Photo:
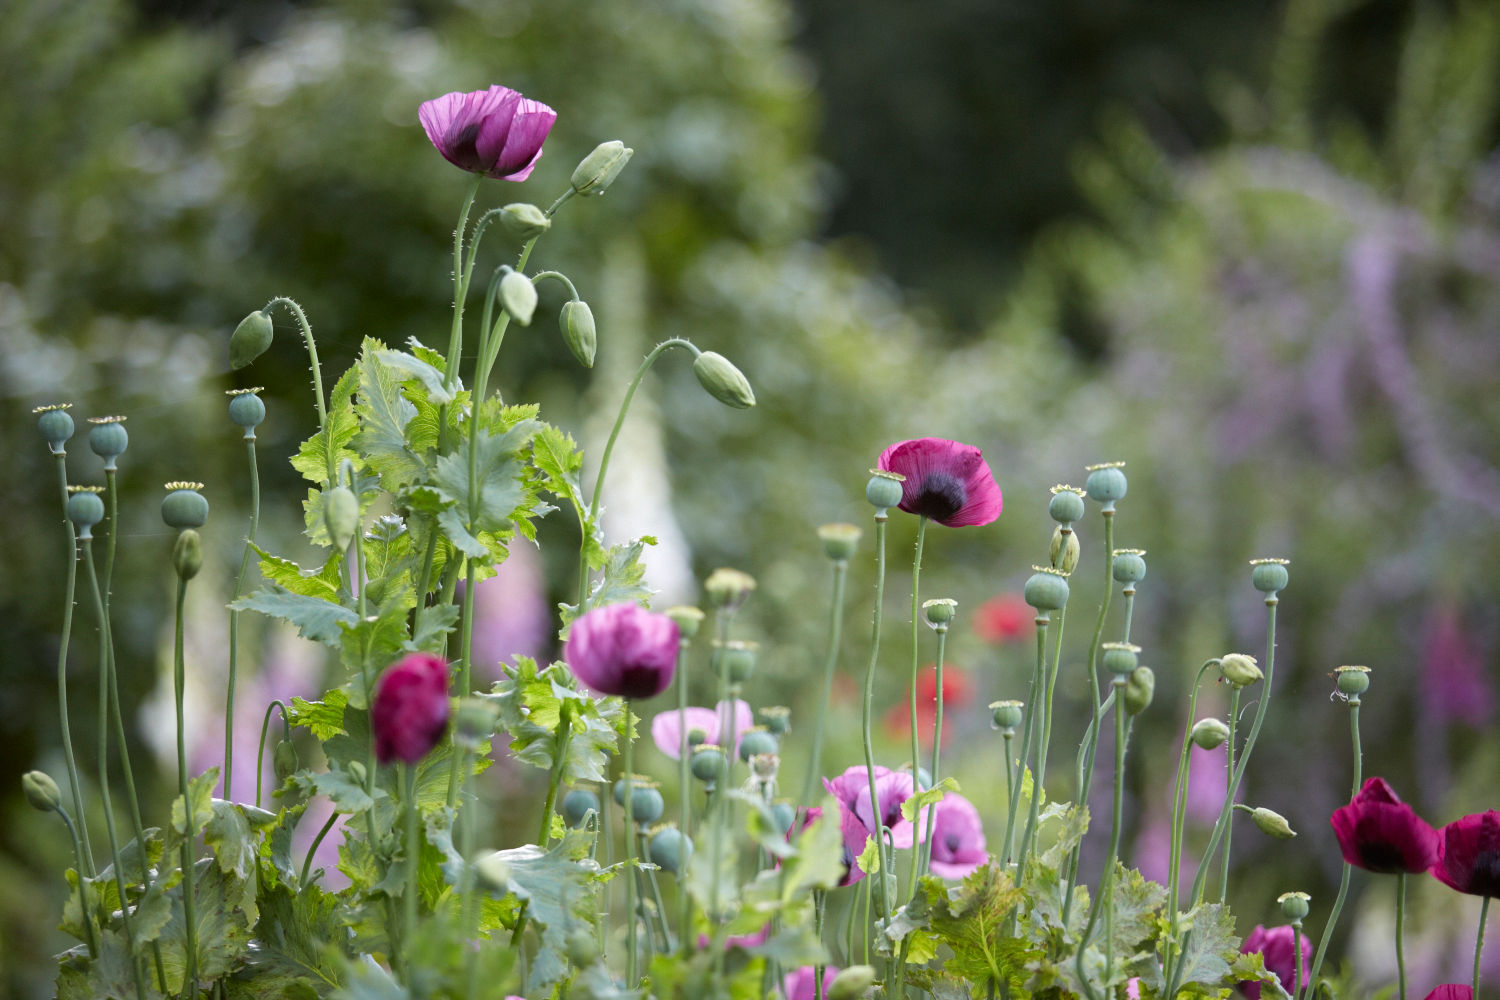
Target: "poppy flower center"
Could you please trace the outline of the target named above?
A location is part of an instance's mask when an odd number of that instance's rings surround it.
[[[1490,850],[1481,850],[1475,854],[1470,881],[1471,885],[1487,891],[1500,887],[1500,851]]]
[[[659,684],[661,673],[656,667],[647,665],[627,665],[621,669],[618,694],[628,699],[652,697],[659,692]]]
[[[956,833],[950,833],[945,839],[944,843],[950,855],[955,855],[961,847],[961,839]]]
[[[1378,873],[1400,873],[1408,870],[1404,855],[1399,846],[1385,841],[1366,841],[1360,845],[1360,855],[1366,870]]]
[[[943,521],[955,515],[964,505],[967,500],[967,492],[961,479],[947,472],[932,472],[925,477],[908,511],[936,521]]]

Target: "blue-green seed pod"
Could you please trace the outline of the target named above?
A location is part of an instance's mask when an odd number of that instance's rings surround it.
[[[857,526],[845,523],[834,523],[820,526],[817,531],[827,557],[837,563],[845,563],[854,555],[862,532]]]
[[[635,774],[628,783],[631,790],[631,807],[634,822],[639,826],[655,823],[661,816],[664,810],[664,799],[655,782]],[[614,785],[613,796],[617,804],[623,806],[627,783],[625,778],[620,778]]]
[[[575,358],[584,368],[593,368],[597,346],[597,333],[595,320],[589,305],[581,300],[570,300],[562,306],[559,315],[559,322],[564,342]]]
[[[795,821],[796,815],[796,808],[789,800],[779,799],[771,804],[771,812],[779,831],[784,835],[790,832]]]
[[[1276,899],[1286,920],[1294,922],[1300,921],[1308,915],[1310,900],[1309,894],[1297,891],[1282,894]]]
[[[773,735],[778,737],[785,734],[790,729],[790,708],[783,706],[769,706],[760,709],[758,713],[767,730]]]
[[[1128,484],[1123,468],[1124,462],[1110,462],[1089,466],[1085,489],[1089,497],[1102,504],[1106,510],[1113,509],[1114,503],[1126,495]]]
[[[32,807],[43,812],[57,811],[61,808],[62,802],[60,791],[55,781],[43,771],[33,770],[22,775],[22,783],[24,796]]]
[[[123,426],[124,416],[112,416],[100,418],[90,418],[89,446],[94,453],[104,460],[105,471],[116,471],[116,459],[127,450],[128,444],[128,434]]]
[[[1127,585],[1132,585],[1145,578],[1147,567],[1144,559],[1145,551],[1137,549],[1118,549],[1113,552],[1112,574],[1115,581]]]
[[[72,417],[66,412],[71,404],[53,404],[33,409],[33,413],[38,414],[38,428],[52,453],[57,454],[64,452],[64,445],[72,437],[75,427]]]
[[[744,734],[740,741],[739,748],[739,756],[742,761],[749,761],[752,756],[767,754],[776,754],[778,750],[778,742],[772,734],[763,728],[759,727],[753,727]]]
[[[712,659],[713,666],[716,671],[727,676],[731,684],[742,684],[749,680],[754,674],[758,644],[752,641],[732,640],[721,645],[716,645]]]
[[[677,875],[684,870],[693,852],[692,841],[675,826],[664,826],[656,831],[651,837],[648,846],[648,852],[651,862],[670,874]]]
[[[707,734],[705,729],[695,727],[688,730],[687,741],[690,747],[694,748],[704,745],[707,741]]]
[[[246,316],[237,326],[230,338],[230,363],[232,371],[246,367],[269,348],[273,340],[274,328],[270,316],[262,310],[256,310]]]
[[[1150,707],[1154,697],[1155,677],[1151,668],[1143,665],[1135,668],[1128,676],[1122,698],[1123,706],[1128,715],[1139,715]]]
[[[66,505],[66,515],[73,524],[80,539],[91,538],[91,528],[103,519],[105,511],[104,504],[99,495],[100,487],[70,487],[70,493]]]
[[[923,603],[922,607],[927,623],[936,628],[946,629],[956,615],[957,602],[952,599],[942,598],[928,600]]]
[[[228,408],[229,416],[232,422],[243,429],[245,439],[254,440],[254,429],[264,421],[266,413],[265,403],[256,395],[262,389],[256,388],[229,391],[230,399]]]
[[[721,748],[714,744],[705,743],[694,750],[690,764],[691,773],[698,779],[706,783],[715,782],[723,770],[726,758]]]
[[[1369,686],[1369,668],[1362,666],[1340,666],[1336,671],[1336,680],[1338,692],[1347,697],[1356,697],[1366,692]]]
[[[562,802],[561,813],[567,826],[574,829],[582,827],[591,812],[597,815],[600,809],[600,802],[596,792],[587,788],[574,788],[565,795]]]
[[[705,593],[711,606],[733,611],[739,608],[755,590],[757,585],[756,580],[748,574],[736,569],[722,567],[712,571],[703,584]]]
[[[196,530],[188,528],[180,531],[174,544],[172,556],[174,569],[179,578],[184,581],[192,579],[201,571],[203,560],[201,538]]]
[[[991,703],[988,707],[992,710],[992,724],[994,728],[1003,731],[1014,731],[1023,722],[1024,702],[1012,700],[1004,700]]]
[[[1048,508],[1049,516],[1061,525],[1066,527],[1083,518],[1085,514],[1085,506],[1083,500],[1083,490],[1064,484],[1059,484],[1051,488],[1052,496]]]
[[[703,351],[693,361],[693,371],[702,388],[720,402],[733,408],[746,409],[753,407],[756,402],[752,387],[742,372],[724,356],[712,351]]]
[[[1138,664],[1139,647],[1129,643],[1119,642],[1110,642],[1102,644],[1103,654],[1103,664],[1110,673],[1123,677],[1135,670]]]
[[[1041,612],[1057,611],[1065,606],[1069,597],[1069,587],[1066,577],[1058,571],[1041,567],[1033,567],[1036,571],[1027,581],[1024,588],[1024,598],[1027,604]]]
[[[898,505],[903,497],[903,483],[905,477],[897,473],[880,470],[871,470],[871,479],[867,482],[866,493],[867,501],[881,512]]]
[[[168,526],[179,529],[195,528],[200,527],[206,522],[209,512],[209,502],[197,491],[203,488],[201,483],[185,482],[169,482],[165,488],[170,491],[162,501],[161,510],[162,518]]]
[[[1252,559],[1252,584],[1258,591],[1268,594],[1277,594],[1287,586],[1289,578],[1287,569],[1288,561],[1283,559],[1269,559]]]

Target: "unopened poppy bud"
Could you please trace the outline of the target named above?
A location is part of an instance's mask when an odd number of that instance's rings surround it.
[[[756,588],[755,578],[741,571],[729,568],[720,568],[713,571],[704,582],[704,590],[710,605],[732,611],[738,609]]]
[[[523,326],[529,325],[536,309],[538,297],[533,281],[523,273],[513,270],[507,270],[499,284],[499,300],[504,310]]]
[[[664,614],[678,625],[680,639],[687,640],[693,638],[698,632],[705,615],[701,609],[691,606],[680,605],[667,608]]]
[[[1236,805],[1238,809],[1249,812],[1254,823],[1263,832],[1276,839],[1290,839],[1296,836],[1296,832],[1292,829],[1286,819],[1275,811],[1262,807],[1251,808],[1243,805]]]
[[[1027,581],[1024,588],[1024,598],[1027,604],[1043,613],[1061,609],[1066,605],[1069,597],[1069,586],[1065,575],[1059,570],[1048,567],[1033,566],[1035,572]]]
[[[1263,675],[1254,658],[1246,654],[1230,653],[1221,658],[1219,666],[1221,675],[1225,681],[1240,689],[1262,680]]]
[[[269,348],[273,340],[274,328],[270,317],[265,311],[256,310],[245,317],[238,325],[231,336],[230,343],[230,363],[233,370],[244,368],[255,360]]]
[[[523,241],[531,240],[547,231],[551,225],[551,219],[536,205],[518,202],[505,205],[499,213],[500,222],[508,231]]]
[[[871,477],[866,486],[866,499],[881,514],[889,508],[899,505],[903,496],[903,483],[905,478],[902,474],[881,470],[871,470]]]
[[[257,394],[263,390],[258,387],[246,389],[228,391],[230,398],[228,408],[229,416],[232,422],[244,430],[244,439],[255,440],[254,429],[265,420],[266,410],[264,403]]]
[[[1123,468],[1124,462],[1108,462],[1087,466],[1088,474],[1085,484],[1085,490],[1090,497],[1103,505],[1105,510],[1112,510],[1115,502],[1126,495],[1128,484]]]
[[[1228,725],[1218,718],[1204,718],[1195,723],[1190,732],[1190,738],[1195,745],[1206,750],[1212,750],[1223,744],[1230,735]]]
[[[291,741],[283,739],[276,744],[273,754],[273,772],[278,782],[283,783],[299,769],[300,761],[294,745]]]
[[[454,717],[454,738],[459,745],[472,752],[476,752],[495,731],[496,713],[490,703],[483,699],[470,697],[461,701]]]
[[[681,874],[692,854],[693,848],[692,841],[675,826],[664,826],[656,831],[649,841],[648,850],[650,861],[673,875]]]
[[[346,486],[337,486],[324,492],[324,522],[335,550],[340,551],[347,549],[359,527],[360,518],[358,501],[351,489]]]
[[[68,498],[65,509],[67,517],[74,525],[79,539],[91,539],[91,527],[103,519],[105,511],[103,502],[98,494],[103,488],[70,486]]]
[[[928,624],[938,631],[944,631],[955,616],[957,603],[954,599],[941,598],[924,601],[922,608]]]
[[[1306,917],[1309,911],[1310,896],[1306,893],[1298,891],[1285,893],[1278,897],[1277,901],[1285,918],[1290,921],[1296,922]]]
[[[1004,731],[1013,731],[1023,722],[1024,702],[1012,700],[1004,700],[992,703],[988,706],[992,712],[992,721],[995,728]]]
[[[1140,647],[1125,642],[1111,642],[1102,644],[1103,654],[1103,664],[1106,669],[1117,676],[1124,676],[1130,674],[1137,666]]]
[[[779,799],[772,803],[771,812],[779,831],[784,835],[788,834],[791,830],[796,818],[796,807],[789,801],[785,799]]]
[[[475,863],[475,869],[483,885],[493,893],[508,893],[511,870],[507,862],[497,852],[485,856]]]
[[[1369,684],[1369,668],[1362,666],[1342,666],[1336,669],[1336,680],[1338,692],[1347,697],[1352,698],[1361,695],[1367,691]]]
[[[1154,673],[1149,666],[1138,666],[1132,671],[1127,679],[1123,695],[1123,703],[1126,713],[1132,716],[1141,714],[1150,706],[1154,698]]]
[[[828,1000],[861,1000],[873,986],[876,980],[876,974],[874,968],[868,965],[848,966],[839,972],[829,987]]]
[[[862,532],[857,526],[845,523],[834,523],[821,526],[817,529],[819,537],[823,544],[825,553],[829,559],[835,562],[847,562],[855,552]]]
[[[1267,594],[1276,594],[1288,585],[1288,560],[1276,558],[1251,559],[1252,573],[1252,584],[1257,590]]]
[[[88,419],[92,426],[89,432],[89,446],[94,453],[104,460],[105,471],[113,471],[117,469],[116,459],[127,450],[128,444],[128,434],[122,423],[126,418],[122,416],[109,416]]]
[[[1076,533],[1071,529],[1059,526],[1054,530],[1049,550],[1049,561],[1052,567],[1066,573],[1071,573],[1076,567],[1080,555],[1081,547]]]
[[[705,743],[695,749],[689,766],[693,775],[701,781],[708,783],[716,781],[722,771],[726,758],[721,748],[714,744]]]
[[[783,706],[768,706],[759,710],[759,715],[768,732],[778,737],[785,734],[790,729],[790,708]]]
[[[355,760],[348,763],[346,769],[355,782],[362,787],[365,786],[367,778],[367,772],[363,762]]]
[[[751,727],[740,740],[738,753],[742,761],[749,761],[753,756],[777,753],[778,747],[778,742],[774,736],[762,727]]]
[[[574,788],[567,793],[562,802],[561,813],[568,827],[576,829],[582,827],[590,813],[597,815],[600,808],[600,802],[593,790],[586,788]]]
[[[65,411],[72,405],[64,403],[37,407],[32,412],[38,415],[38,428],[52,453],[57,454],[64,452],[64,445],[74,433],[74,422],[70,414]]]
[[[1112,574],[1115,581],[1130,587],[1145,577],[1147,568],[1144,558],[1145,551],[1138,549],[1118,549],[1113,552]]]
[[[573,188],[579,195],[601,195],[610,186],[627,164],[634,151],[617,139],[601,143],[582,160],[573,171],[570,181]]]
[[[623,777],[617,780],[613,789],[613,796],[617,804],[623,806],[627,787],[631,790],[631,809],[634,822],[639,826],[655,823],[661,816],[664,810],[664,799],[655,781],[638,775],[631,775],[627,785],[627,779]]]
[[[745,409],[755,406],[755,397],[749,382],[740,370],[724,356],[712,351],[704,351],[698,355],[693,364],[693,371],[700,384],[711,396],[731,407]]]
[[[1083,502],[1084,490],[1065,484],[1058,484],[1051,488],[1052,497],[1048,507],[1049,516],[1063,526],[1070,526],[1075,522],[1083,518],[1085,514],[1085,506]]]
[[[578,362],[586,368],[593,368],[597,345],[597,334],[595,320],[589,305],[581,300],[571,300],[563,304],[559,314],[559,322],[564,342]]]
[[[201,527],[206,522],[209,512],[209,502],[197,491],[203,488],[201,483],[176,481],[167,483],[164,487],[169,491],[161,503],[161,515],[167,525],[180,530]]]
[[[726,676],[731,684],[743,684],[753,676],[756,663],[756,652],[759,645],[752,641],[732,640],[721,645],[716,644],[712,659],[713,668],[722,675]]]
[[[51,812],[60,810],[62,800],[58,786],[50,776],[38,769],[25,773],[22,777],[23,792],[28,803],[34,808],[43,812]]]
[[[180,531],[174,544],[172,556],[174,569],[179,578],[184,581],[192,579],[200,572],[203,560],[201,538],[194,529],[189,528]]]

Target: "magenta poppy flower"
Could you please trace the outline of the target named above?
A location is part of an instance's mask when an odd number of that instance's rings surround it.
[[[980,815],[974,805],[961,795],[949,792],[935,806],[931,846],[930,869],[933,874],[947,879],[961,879],[989,862],[989,857],[985,836]]]
[[[1419,873],[1428,871],[1438,858],[1438,833],[1398,797],[1382,777],[1369,778],[1350,803],[1334,811],[1330,820],[1345,860],[1349,864],[1377,873]]]
[[[1276,974],[1284,989],[1290,994],[1294,981],[1293,928],[1286,924],[1268,929],[1258,924],[1242,943],[1241,952],[1246,954],[1258,952],[1262,955],[1265,968]],[[1298,934],[1299,944],[1302,956],[1302,974],[1305,981],[1312,956],[1311,941],[1304,935]],[[1240,990],[1251,1000],[1259,1000],[1261,993],[1261,983],[1246,981],[1238,984]]]
[[[849,867],[848,879],[840,884],[851,884],[862,879],[865,873],[858,867],[857,858],[864,850],[868,840],[877,834],[876,813],[872,808],[867,768],[854,765],[834,779],[824,779],[825,789],[838,801],[840,813],[840,829],[844,842],[845,860]],[[878,765],[875,769],[876,787],[881,821],[894,848],[909,848],[922,840],[925,832],[926,810],[920,812],[917,826],[906,820],[901,812],[901,806],[914,792],[911,772],[894,772]]]
[[[672,619],[627,602],[608,605],[588,611],[573,623],[565,646],[565,659],[575,675],[584,685],[599,693],[634,699],[654,697],[669,687],[674,674],[679,640],[679,628]]]
[[[371,708],[371,724],[375,739],[375,753],[380,764],[398,760],[411,764],[420,760],[440,741],[446,729],[450,708],[448,691],[449,669],[446,661],[429,653],[413,653],[400,660],[382,674],[377,684]]]
[[[1436,986],[1423,1000],[1473,1000],[1474,994],[1471,985],[1449,984]]]
[[[658,748],[671,759],[678,760],[684,731],[701,730],[705,735],[705,743],[723,746],[719,737],[727,734],[730,722],[729,702],[720,702],[716,709],[690,707],[685,710],[672,710],[659,713],[653,718],[651,728],[653,740]],[[735,700],[734,705],[734,724],[736,751],[741,737],[755,725],[752,707],[743,700]]]
[[[887,448],[879,457],[878,468],[905,476],[900,510],[927,517],[949,527],[985,525],[992,522],[1000,515],[1003,505],[1002,494],[979,448],[946,439],[922,438],[897,443]]]
[[[786,1000],[816,1000],[816,972],[814,966],[803,966],[784,977],[783,992]],[[840,970],[836,967],[825,966],[823,978],[823,993],[825,998]]]
[[[1437,860],[1431,868],[1432,874],[1442,882],[1463,893],[1484,896],[1500,896],[1500,812],[1490,810],[1484,813],[1469,815],[1446,825],[1440,832]]]
[[[523,181],[528,177],[542,154],[542,147],[556,119],[556,113],[545,104],[526,98],[518,92],[501,86],[491,86],[487,91],[455,92],[422,103],[418,109],[419,119],[429,139],[445,159],[462,169],[496,179]]]

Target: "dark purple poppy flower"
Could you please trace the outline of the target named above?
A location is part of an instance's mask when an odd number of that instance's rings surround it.
[[[905,476],[900,510],[927,517],[949,527],[983,525],[992,522],[1000,515],[1003,505],[1002,495],[979,448],[946,439],[923,438],[900,442],[889,447],[879,457],[878,468]]]
[[[497,179],[523,181],[528,177],[542,154],[542,146],[556,119],[556,113],[547,105],[526,98],[516,91],[492,85],[487,91],[449,93],[419,105],[419,119],[430,140],[446,160],[463,169]]]
[[[580,617],[572,625],[565,649],[565,659],[575,675],[584,685],[599,693],[634,699],[654,697],[666,689],[674,677],[680,630],[672,618],[650,612],[633,603],[617,603],[593,609]]]
[[[1473,1000],[1474,994],[1471,985],[1449,984],[1436,986],[1423,1000]]]
[[[1431,868],[1438,856],[1438,833],[1406,804],[1402,802],[1382,777],[1369,778],[1350,803],[1334,811],[1330,820],[1346,863],[1377,873],[1422,873]]]
[[[420,760],[440,741],[446,729],[450,708],[448,691],[449,669],[446,661],[432,654],[414,652],[399,661],[383,673],[377,684],[371,708],[371,724],[375,739],[375,753],[380,764],[398,760],[411,764]]]
[[[1242,943],[1241,952],[1247,954],[1259,952],[1262,956],[1265,968],[1276,974],[1285,990],[1290,994],[1294,981],[1294,955],[1293,950],[1294,930],[1289,924],[1268,928],[1258,924]],[[1313,952],[1310,940],[1304,935],[1297,935],[1302,957],[1301,966],[1304,979],[1307,975]],[[1248,981],[1237,984],[1240,990],[1250,1000],[1260,1000],[1261,983]]]
[[[1431,869],[1432,874],[1442,882],[1463,893],[1484,896],[1500,896],[1500,812],[1490,810],[1484,813],[1466,816],[1446,825],[1439,833],[1440,839],[1437,859]]]
[[[962,879],[989,862],[989,856],[981,819],[976,807],[960,794],[950,792],[943,797],[935,807],[931,846],[930,869],[933,874],[947,879]]]

